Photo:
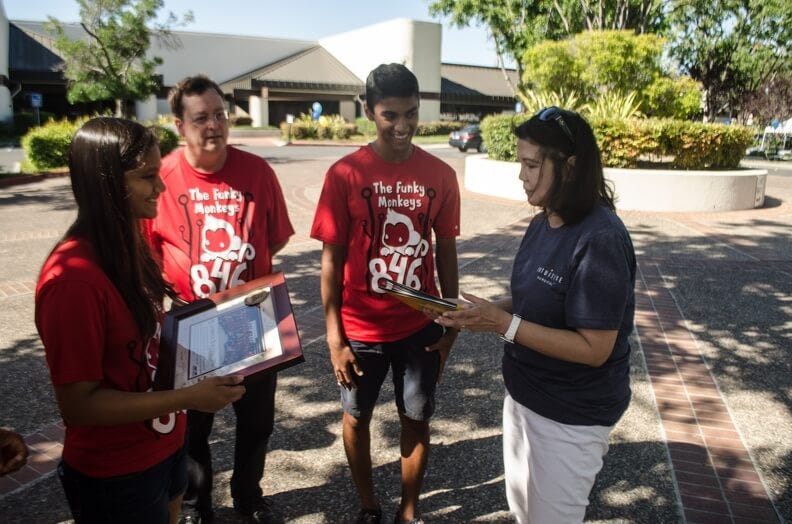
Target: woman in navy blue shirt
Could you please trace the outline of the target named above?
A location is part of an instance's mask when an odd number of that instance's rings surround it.
[[[504,456],[508,505],[520,523],[583,522],[590,491],[608,448],[608,435],[630,402],[628,338],[633,328],[636,261],[630,236],[615,212],[613,193],[604,180],[599,150],[591,127],[579,114],[554,107],[545,108],[516,129],[520,175],[529,203],[543,209],[531,222],[516,255],[511,280],[511,295],[495,302],[462,293],[469,302],[463,310],[446,313],[436,321],[446,326],[470,330],[495,332],[504,339],[503,375],[507,392],[504,404]]]

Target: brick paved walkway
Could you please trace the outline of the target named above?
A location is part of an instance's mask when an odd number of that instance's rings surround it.
[[[644,355],[673,474],[677,497],[686,522],[780,522],[779,517],[768,496],[768,491],[720,390],[696,335],[675,299],[675,292],[664,269],[668,269],[669,259],[641,257],[639,261],[639,274],[636,284],[636,332]],[[729,236],[727,228],[720,228],[697,221],[694,216],[667,215],[669,221],[723,246],[742,260],[706,258],[675,260],[675,264],[705,265],[715,271],[755,268],[758,262],[765,268],[792,277],[792,263],[781,251],[753,243],[744,236],[740,238]],[[0,499],[53,475],[62,450],[63,424],[55,421],[26,436],[31,455],[27,464],[19,473],[0,478]],[[505,228],[494,234],[467,239],[459,244],[459,261],[461,269],[494,253],[503,252],[510,235]],[[321,305],[299,312],[297,319],[304,346],[325,336]],[[35,283],[22,277],[5,277],[0,280],[0,298],[32,296]],[[20,243],[36,239],[55,239],[62,233],[53,229],[44,229],[34,232],[0,232],[0,241]],[[777,223],[788,224],[789,205],[752,211],[752,218],[777,219]],[[312,209],[312,199],[303,188],[296,188],[287,195],[299,208]],[[728,215],[728,222],[738,223],[745,212]]]
[[[742,523],[779,522],[764,485],[744,444],[697,344],[696,336],[687,328],[685,319],[664,279],[661,260],[643,259],[639,261],[639,275],[636,285],[636,328],[645,359],[666,441],[678,495],[686,521],[690,523]],[[0,498],[54,473],[62,448],[63,425],[55,422],[25,437],[32,453],[28,463],[20,472],[0,479]],[[462,267],[503,248],[503,235],[492,235],[459,242],[459,260]],[[304,345],[325,336],[322,308],[318,306],[301,313],[297,320]],[[30,293],[32,289],[30,282],[0,282],[0,293]],[[768,261],[783,269],[792,272],[791,263]],[[765,253],[754,252],[751,259],[761,259]]]

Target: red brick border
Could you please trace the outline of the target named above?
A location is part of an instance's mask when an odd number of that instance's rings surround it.
[[[659,265],[641,262],[636,287],[636,325],[658,409],[684,516],[687,522],[708,523],[778,523],[780,519],[768,495],[767,491],[735,426],[707,365],[698,348],[696,338],[686,327],[686,320],[665,283]]]
[[[45,426],[38,431],[25,437],[29,452],[27,463],[23,468],[12,474],[0,478],[0,498],[49,476],[56,469],[61,457],[63,446],[64,427],[62,422],[58,421]]]

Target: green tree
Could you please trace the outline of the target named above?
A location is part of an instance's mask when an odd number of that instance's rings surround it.
[[[585,31],[569,39],[556,42],[546,41],[529,48],[523,56],[524,70],[523,84],[539,91],[576,92],[584,102],[590,102],[602,93],[636,91],[640,102],[643,98],[643,91],[659,76],[663,74],[661,61],[663,50],[663,39],[653,34],[636,35],[633,31]]]
[[[608,30],[604,31],[585,31],[575,36],[571,42],[582,65],[582,81],[593,88],[595,92],[588,94],[592,97],[597,93],[633,90],[640,93],[662,72],[661,60],[664,43],[663,39],[654,34],[636,35],[633,31],[623,30],[622,31]]]
[[[701,114],[702,88],[700,83],[686,76],[677,77],[659,76],[643,91],[643,99],[642,112],[649,117],[668,117],[685,120]]]
[[[584,82],[582,77],[584,65],[577,58],[570,40],[555,41],[551,40],[546,40],[531,47],[525,52],[521,61],[524,69],[523,76],[523,85],[539,92],[576,93],[580,96],[585,96],[590,89]]]
[[[742,108],[745,113],[753,115],[753,123],[763,127],[774,119],[785,120],[792,117],[792,74],[788,73],[782,76],[775,75],[747,97]]]
[[[792,64],[790,45],[792,41],[792,3],[787,0],[674,0],[669,11],[671,41],[670,54],[691,77],[701,82],[705,91],[705,115],[711,119],[722,113],[737,117],[743,100],[778,71],[790,71]]]
[[[504,71],[504,77],[515,95],[526,90],[523,80],[523,67],[521,61],[527,49],[545,40],[559,40],[567,38],[583,30],[632,29],[639,33],[655,31],[664,26],[663,0],[433,0],[428,7],[432,16],[449,16],[452,24],[463,27],[474,23],[484,25],[495,45],[495,50],[502,70],[506,61],[511,61],[516,65],[518,85],[513,85]]]
[[[163,0],[78,0],[81,25],[87,36],[83,39],[70,39],[57,19],[50,17],[46,27],[56,35],[54,45],[61,52],[64,62],[63,71],[68,83],[68,99],[71,103],[115,100],[115,115],[127,117],[126,100],[142,100],[159,89],[155,76],[155,68],[162,63],[161,57],[146,57],[152,36],[160,38],[163,43],[171,47],[179,45],[169,29],[179,21],[171,12],[164,23],[156,23],[157,12],[163,5]],[[188,12],[183,18],[181,23],[187,23],[192,20],[192,14]]]

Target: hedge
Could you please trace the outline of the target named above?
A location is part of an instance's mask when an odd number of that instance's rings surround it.
[[[427,122],[422,122],[418,124],[415,135],[420,136],[428,136],[448,134],[453,131],[459,130],[466,125],[465,122],[457,121],[431,121]]]
[[[283,121],[280,125],[280,129],[283,137],[295,139],[299,140],[315,138],[320,139],[347,139],[357,132],[357,125],[352,123],[348,123],[339,115],[324,115],[317,120],[313,120],[310,115],[302,114],[290,125]]]
[[[52,169],[67,166],[71,140],[77,128],[77,124],[64,120],[56,121],[52,120],[43,125],[32,129],[22,137],[22,146],[25,151],[27,159],[34,169],[43,170]]]
[[[748,127],[736,125],[712,124],[669,119],[637,119],[619,120],[602,118],[590,121],[601,150],[604,166],[629,168],[638,166],[639,161],[654,157],[670,160],[670,167],[678,169],[727,169],[736,168],[753,140],[754,131]],[[527,119],[527,115],[510,116],[499,115],[486,117],[482,123],[482,134],[490,159],[516,161],[516,143],[512,129]]]
[[[22,146],[26,154],[27,161],[32,168],[38,170],[45,170],[68,166],[69,151],[72,138],[78,129],[88,118],[81,118],[74,122],[66,120],[55,121],[51,120],[44,125],[31,129],[22,139]],[[179,137],[175,132],[164,126],[154,125],[150,127],[157,137],[161,153],[163,157],[176,148],[179,143]]]
[[[159,145],[161,156],[164,157],[179,146],[179,135],[171,129],[167,127],[158,125],[153,125],[149,127],[157,137]]]

